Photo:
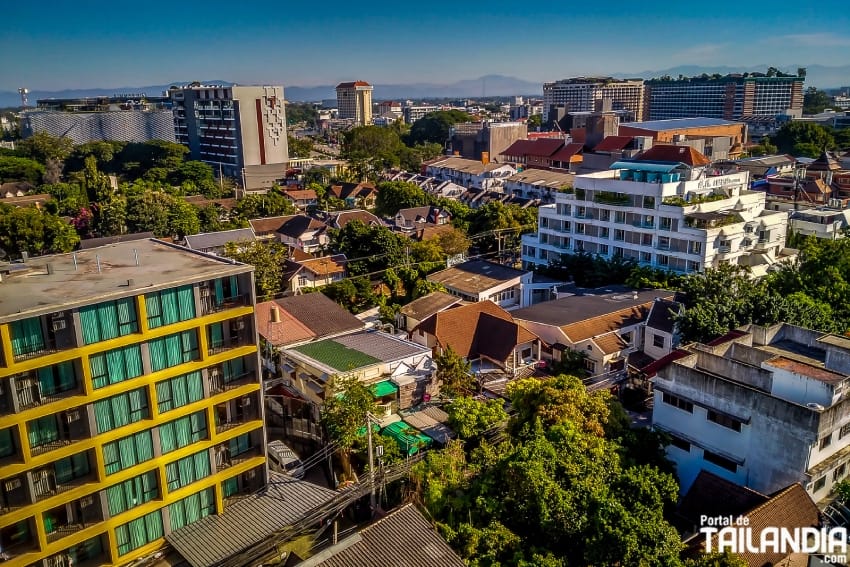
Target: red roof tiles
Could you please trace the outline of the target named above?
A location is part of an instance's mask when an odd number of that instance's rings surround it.
[[[606,152],[622,150],[632,142],[633,137],[629,136],[606,136],[592,151],[597,152],[601,151]]]
[[[690,166],[702,166],[707,165],[711,162],[707,157],[695,149],[689,146],[680,146],[664,144],[659,144],[645,151],[636,158],[639,161],[653,161],[676,162],[684,163]]]

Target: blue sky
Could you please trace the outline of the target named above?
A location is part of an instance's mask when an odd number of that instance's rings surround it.
[[[663,69],[678,65],[790,65],[803,64],[844,65],[850,63],[850,12],[845,1],[822,0],[813,5],[780,0],[709,3],[656,1],[583,3],[562,1],[555,3],[491,2],[382,2],[279,0],[205,0],[176,0],[140,3],[49,0],[9,0],[0,29],[0,90],[81,88],[140,86],[180,81],[221,79],[244,83],[270,82],[302,86],[333,84],[340,80],[363,79],[375,83],[448,82],[490,74],[505,74],[537,82],[581,74],[602,74]]]

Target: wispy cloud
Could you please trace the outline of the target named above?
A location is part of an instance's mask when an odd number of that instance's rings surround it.
[[[730,43],[707,43],[692,46],[677,52],[678,59],[685,61],[694,62],[713,61],[729,47]]]
[[[797,34],[790,34],[772,37],[770,42],[792,43],[799,46],[810,47],[850,47],[850,37],[843,36],[828,32],[817,32],[819,33]]]

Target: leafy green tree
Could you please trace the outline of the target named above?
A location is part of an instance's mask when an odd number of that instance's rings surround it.
[[[296,138],[292,136],[288,136],[288,148],[290,157],[299,158],[306,158],[310,157],[313,151],[314,143],[308,138]]]
[[[274,186],[265,194],[252,194],[239,199],[234,210],[234,215],[244,220],[293,214],[297,213],[297,210],[292,202],[284,196],[283,192],[278,186]]]
[[[451,126],[458,123],[471,121],[471,116],[465,112],[457,110],[450,110],[448,111],[436,111],[428,114],[416,121],[412,126],[407,138],[406,143],[412,146],[417,144],[430,143],[445,144],[449,137],[449,133]]]
[[[372,287],[371,281],[366,277],[359,277],[357,278],[351,278],[330,284],[322,287],[320,291],[349,311],[356,314],[371,308],[378,304],[379,300]]]
[[[360,221],[356,220],[346,224],[342,229],[331,231],[331,248],[337,252],[345,254],[349,260],[347,267],[349,274],[356,275],[366,274],[403,263],[405,259],[406,250],[409,240],[383,226],[368,226]]]
[[[749,151],[750,155],[754,156],[773,155],[779,152],[778,147],[771,143],[769,138],[765,137],[758,145],[751,147]]]
[[[21,156],[33,159],[42,164],[46,164],[49,159],[54,159],[61,162],[69,157],[73,149],[73,143],[70,138],[56,137],[44,132],[39,132],[28,138],[21,141],[17,144],[17,150]]]
[[[834,133],[835,144],[837,149],[846,150],[850,150],[850,128],[844,128],[836,131]]]
[[[254,266],[255,270],[254,274],[257,299],[262,300],[270,299],[282,291],[284,286],[283,275],[284,264],[288,256],[288,247],[276,241],[268,242],[253,241],[239,243],[233,242],[226,244],[224,255],[237,261]]]
[[[39,184],[45,172],[45,167],[37,161],[29,158],[8,156],[0,156],[0,183],[12,181],[25,181],[34,184]]]
[[[116,196],[108,200],[97,204],[96,208],[94,230],[101,236],[111,236],[123,234],[127,231],[127,200],[122,196]]]
[[[75,145],[71,153],[65,162],[65,170],[68,172],[74,172],[82,170],[85,166],[85,159],[90,156],[94,157],[99,168],[105,171],[110,171],[109,167],[116,155],[123,148],[124,144],[119,142],[99,141]]]
[[[339,449],[346,472],[350,472],[350,450],[355,445],[361,430],[367,426],[367,414],[376,412],[377,407],[374,397],[369,389],[354,376],[348,376],[342,375],[333,377],[328,384],[325,399],[321,411],[321,421],[330,441],[336,443]]]
[[[413,183],[401,181],[381,182],[377,186],[378,193],[376,199],[375,213],[380,216],[390,217],[395,215],[399,210],[409,208],[422,206],[430,204],[430,196],[422,189]]]
[[[749,563],[738,555],[726,551],[721,554],[720,553],[704,554],[696,558],[685,560],[685,567],[748,567]]]
[[[535,131],[542,126],[542,114],[534,114],[536,115],[529,116],[527,122],[527,126],[529,131]]]
[[[804,94],[803,107],[803,114],[817,114],[822,112],[826,109],[832,107],[832,98],[823,91],[811,85]]]
[[[477,392],[478,384],[471,370],[471,364],[458,354],[451,346],[447,346],[442,352],[434,357],[434,362],[437,368],[435,375],[440,385],[440,390],[443,395],[454,398],[469,396]]]
[[[441,232],[435,239],[437,244],[442,250],[445,255],[452,256],[466,253],[471,245],[471,241],[464,232],[458,229],[453,229],[449,231]]]
[[[449,417],[448,426],[462,439],[469,439],[478,437],[488,430],[499,424],[507,422],[508,415],[504,408],[504,403],[500,400],[493,399],[489,400],[480,400],[469,397],[457,397],[448,405],[447,410]]]
[[[830,130],[818,124],[798,121],[791,121],[783,126],[775,135],[770,138],[770,142],[776,145],[781,153],[794,153],[796,145],[803,144],[810,144],[796,149],[802,149],[812,153],[812,148],[818,148],[817,156],[825,149],[830,149],[834,147],[834,139]]]
[[[49,211],[63,216],[74,216],[79,213],[80,209],[88,204],[88,198],[83,187],[76,183],[58,183],[40,186],[40,190],[51,195],[52,199],[46,205]]]
[[[162,192],[148,191],[143,193],[130,195],[127,199],[127,226],[130,233],[151,231],[156,236],[160,237],[173,235],[170,230],[170,224],[169,213],[173,199],[172,195]]]
[[[318,112],[312,103],[299,103],[287,102],[285,111],[288,124],[292,125],[304,123],[309,127],[318,123]]]
[[[32,207],[16,207],[0,204],[0,248],[13,258],[20,257],[22,252],[26,251],[29,255],[34,256],[52,253],[61,253],[70,252],[80,240],[79,236],[71,225],[61,218],[48,212]]]
[[[198,216],[198,208],[181,198],[172,198],[168,212],[168,219],[170,232],[180,238],[199,233],[200,229],[200,222]]]

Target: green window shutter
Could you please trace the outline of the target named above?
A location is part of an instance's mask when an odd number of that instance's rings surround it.
[[[177,448],[177,443],[174,422],[169,422],[164,424],[160,425],[159,430],[161,450],[163,454],[173,451]]]
[[[147,417],[148,415],[148,406],[146,389],[140,388],[135,390],[128,392],[129,418],[130,422],[136,422]]]
[[[213,488],[209,488],[200,492],[202,518],[215,513],[215,493]]]
[[[111,302],[102,303],[97,305],[97,312],[101,333],[101,341],[119,337],[118,312],[115,302]]]
[[[106,489],[106,496],[109,515],[113,517],[127,510],[127,507],[123,483],[118,485],[112,486]]]
[[[188,403],[196,402],[204,398],[203,379],[201,371],[196,371],[186,375],[186,379],[188,398]]]
[[[193,457],[191,456],[181,459],[177,463],[180,482],[180,487],[187,486],[198,479],[195,474]]]
[[[122,336],[138,332],[138,320],[136,310],[136,303],[134,298],[125,298],[116,301],[118,326],[119,335]]]
[[[103,445],[103,452],[105,471],[107,475],[121,471],[120,452],[117,442],[111,442]]]
[[[74,363],[71,361],[66,361],[68,362],[61,363],[55,367],[58,374],[58,390],[62,392],[76,388],[76,379]]]
[[[148,536],[148,542],[151,542],[163,537],[163,528],[161,515],[159,511],[155,511],[145,516],[146,527]]]
[[[175,433],[178,447],[184,447],[191,443],[191,425],[189,416],[177,419],[173,422],[174,424]]]
[[[186,525],[186,520],[183,500],[179,500],[168,507],[170,519],[171,529],[174,530],[180,529]]]
[[[230,297],[235,297],[239,295],[238,286],[238,281],[237,276],[230,276]]]
[[[111,430],[115,428],[112,418],[111,404],[110,399],[105,399],[94,402],[94,406],[96,425],[98,433],[103,433]]]
[[[166,380],[156,383],[156,392],[158,403],[158,411],[162,413],[175,408],[172,398],[171,380]]]
[[[102,353],[93,355],[89,358],[92,381],[93,388],[97,389],[106,386],[108,383],[108,373],[105,354]]]
[[[73,473],[75,478],[79,478],[89,473],[90,471],[90,466],[87,454],[85,453],[79,453],[72,456],[71,458],[73,465]]]
[[[131,421],[129,397],[127,393],[114,396],[110,399],[115,427],[121,427],[130,423]]]
[[[150,501],[158,497],[159,495],[157,474],[154,470],[150,472],[146,473],[140,477],[141,493],[140,500],[142,503]]]
[[[186,518],[188,525],[201,519],[200,495],[196,493],[186,498],[185,501]]]
[[[208,451],[202,451],[193,455],[196,478],[201,479],[211,475],[211,467],[209,455]]]
[[[127,378],[134,378],[142,375],[143,371],[141,355],[141,349],[139,345],[130,345],[123,348],[124,358]]]
[[[167,485],[169,492],[179,489],[181,485],[180,482],[178,464],[177,462],[167,463],[165,468]]]
[[[220,323],[214,323],[209,326],[209,334],[210,348],[219,348],[223,346],[224,342],[223,324],[219,322]]]
[[[131,546],[130,535],[128,524],[120,525],[115,529],[116,543],[119,555],[123,555],[128,553],[132,550]]]
[[[58,439],[59,435],[58,427],[56,421],[56,417],[52,415],[32,420],[28,425],[28,438],[31,447],[37,447],[49,443]]]
[[[141,517],[128,523],[130,535],[130,543],[131,549],[136,549],[148,543],[145,522],[145,517]]]
[[[223,496],[226,498],[238,492],[238,481],[237,477],[233,477],[225,480],[222,484],[223,492]]]
[[[181,407],[187,405],[188,401],[188,394],[186,380],[186,375],[180,375],[171,380],[172,387],[174,394],[174,402],[176,407]]]
[[[121,349],[115,349],[106,352],[106,362],[109,376],[108,377],[109,384],[115,384],[123,381],[127,378],[124,355]]]
[[[165,338],[158,338],[148,342],[151,367],[151,371],[158,371],[167,367]]]
[[[91,305],[80,308],[79,312],[81,323],[83,339],[85,344],[92,344],[100,341],[100,327],[98,322],[97,305]]]
[[[224,301],[225,296],[224,293],[224,287],[222,279],[216,279],[214,282],[215,294],[216,304],[221,305]]]
[[[123,470],[133,466],[139,462],[137,459],[134,440],[132,436],[118,440],[118,444],[121,470]]]
[[[188,320],[194,318],[196,315],[193,286],[189,285],[187,286],[183,286],[177,289],[178,302],[179,308],[179,319],[182,321]]]
[[[183,362],[180,334],[165,336],[166,363],[167,367],[172,367]]]
[[[162,304],[162,312],[163,324],[167,325],[179,322],[179,312],[177,290],[175,289],[168,289],[160,292],[160,297]]]
[[[44,349],[45,345],[41,325],[40,318],[36,317],[27,319],[15,321],[11,324],[12,342],[13,355],[16,356],[37,352]]]
[[[68,482],[74,478],[72,458],[65,458],[59,460],[54,463],[54,469],[56,477],[56,483],[61,484]]]
[[[50,366],[44,367],[37,370],[37,374],[39,383],[39,388],[42,395],[51,395],[56,393],[56,386],[54,376],[53,367]]]
[[[199,358],[199,353],[197,335],[196,331],[192,330],[190,331],[186,331],[180,334],[181,344],[181,362],[185,363]]]
[[[162,326],[162,310],[159,293],[145,294],[145,305],[147,313],[148,323],[148,328],[153,329]]]
[[[201,411],[192,414],[188,416],[190,421],[192,434],[191,441],[196,442],[207,438],[206,416],[205,412]]]
[[[134,435],[135,443],[139,462],[143,462],[152,459],[154,455],[153,450],[153,444],[151,430],[145,430]]]

